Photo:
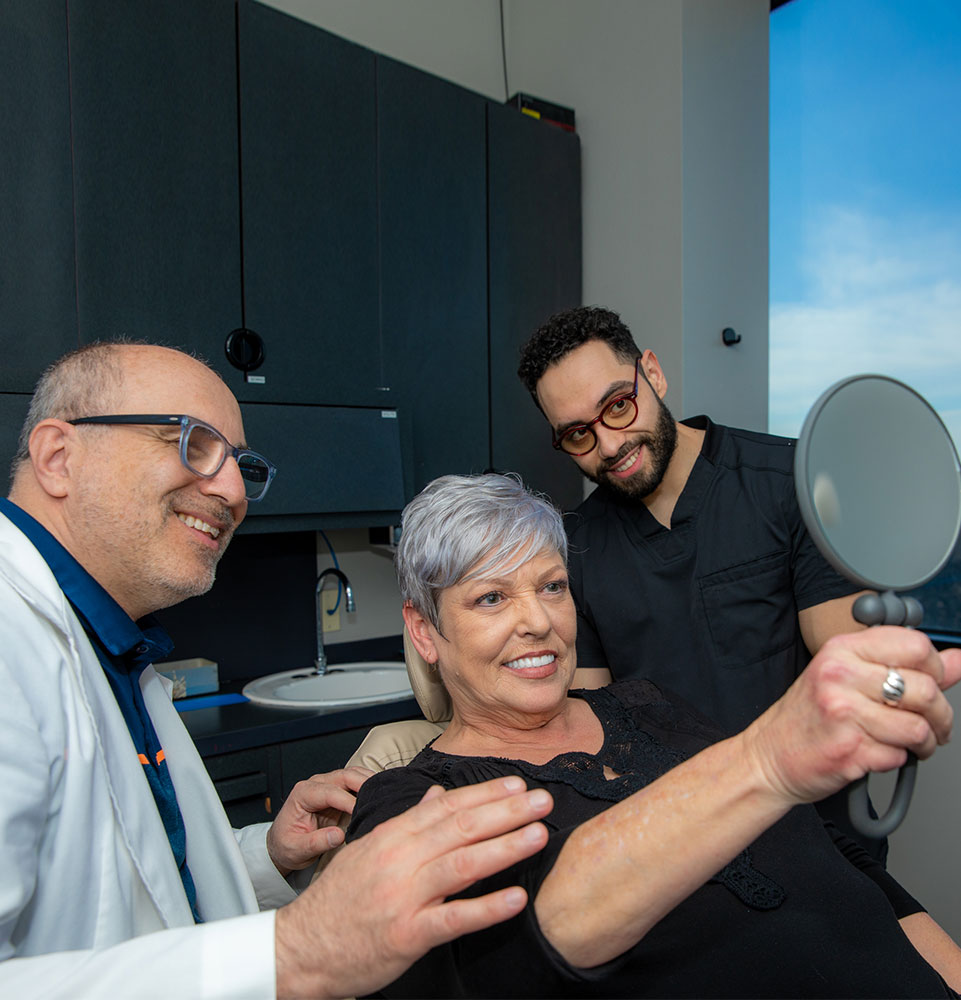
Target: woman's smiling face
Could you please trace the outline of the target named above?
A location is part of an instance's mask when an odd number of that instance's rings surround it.
[[[563,558],[553,549],[540,552],[510,571],[495,568],[444,589],[438,598],[439,629],[426,625],[433,654],[427,658],[436,663],[453,702],[455,714],[463,718],[519,719],[552,714],[563,705],[575,668],[576,615]]]

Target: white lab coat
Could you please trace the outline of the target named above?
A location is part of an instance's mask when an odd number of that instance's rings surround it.
[[[164,749],[186,827],[187,857],[205,924],[195,926],[167,837],[128,730],[97,657],[47,564],[26,537],[0,514],[0,995],[7,997],[272,997],[274,993],[274,912],[257,912],[290,901],[295,893],[272,865],[265,850],[266,823],[233,832],[200,758],[170,699],[168,683],[149,666],[140,680],[146,705]]]

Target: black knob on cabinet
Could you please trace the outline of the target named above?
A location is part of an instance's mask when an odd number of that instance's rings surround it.
[[[230,364],[246,373],[254,370],[262,364],[265,356],[263,339],[255,332],[245,328],[238,328],[229,333],[225,342],[225,353]]]

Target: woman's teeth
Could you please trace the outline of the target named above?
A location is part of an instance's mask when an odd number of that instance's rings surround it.
[[[177,514],[178,518],[189,527],[194,528],[210,535],[215,539],[220,535],[220,529],[214,527],[202,520],[189,515]]]
[[[506,663],[505,666],[511,669],[529,669],[543,666],[552,662],[555,658],[554,653],[533,657],[523,657]]]

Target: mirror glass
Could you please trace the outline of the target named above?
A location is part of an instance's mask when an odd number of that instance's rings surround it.
[[[918,393],[897,380],[877,375],[858,375],[839,382],[827,390],[811,408],[798,439],[795,472],[797,494],[803,518],[819,549],[837,570],[860,585],[877,590],[910,590],[928,581],[942,569],[952,553],[961,525],[961,472],[953,440],[935,411]]]

